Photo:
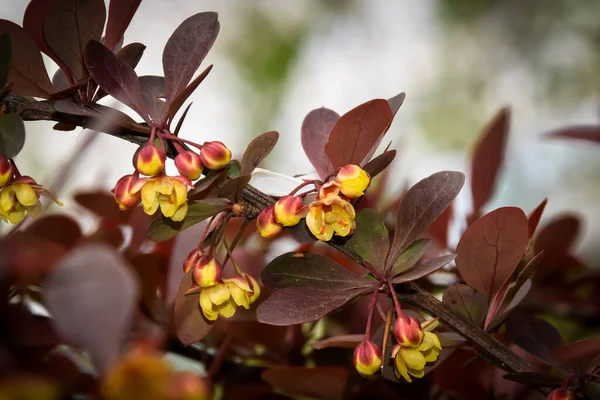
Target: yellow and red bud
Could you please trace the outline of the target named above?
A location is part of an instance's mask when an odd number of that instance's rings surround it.
[[[262,210],[257,219],[257,229],[261,236],[265,238],[273,238],[283,231],[283,226],[276,221],[274,213],[274,204]]]
[[[575,394],[567,390],[560,388],[553,391],[548,395],[547,400],[575,400]]]
[[[201,176],[203,168],[200,160],[200,156],[196,153],[192,151],[182,151],[175,157],[174,162],[177,169],[181,175],[187,178],[192,181],[197,179]]]
[[[215,258],[208,254],[205,254],[200,257],[195,265],[194,264],[192,275],[194,280],[199,286],[204,288],[213,286],[217,284],[221,277],[222,267],[220,263]]]
[[[9,183],[12,179],[14,175],[14,167],[10,161],[4,157],[0,155],[0,187],[2,187]]]
[[[189,254],[183,264],[183,269],[184,273],[186,273],[193,269],[196,264],[198,264],[198,263],[200,259],[204,254],[203,250],[199,248],[194,248]]]
[[[148,176],[155,176],[164,171],[166,158],[166,153],[161,149],[151,144],[147,144],[137,151],[134,157],[134,165],[137,171],[142,174]]]
[[[336,176],[336,180],[340,185],[340,190],[347,198],[357,198],[363,195],[370,183],[370,175],[358,165],[350,164],[341,168]]]
[[[393,332],[399,345],[403,347],[409,347],[414,348],[419,346],[422,342],[424,337],[424,333],[420,323],[414,318],[404,314],[400,314],[394,324]]]
[[[353,359],[354,365],[357,371],[361,376],[368,377],[373,375],[380,370],[382,363],[382,352],[380,347],[369,339],[360,343],[355,349]]]
[[[123,210],[133,207],[140,203],[141,199],[141,189],[144,184],[144,180],[134,175],[127,175],[120,178],[112,190],[113,195],[120,209]]]
[[[274,208],[274,215],[276,222],[277,222],[284,226],[294,226],[298,224],[301,220],[301,216],[298,212],[302,207],[302,198],[295,196],[283,196],[275,203]]]
[[[213,141],[209,142],[205,142],[202,146],[202,149],[200,153],[200,159],[202,164],[207,168],[211,170],[218,170],[223,168],[230,162],[231,158],[231,152],[222,142],[218,141]]]

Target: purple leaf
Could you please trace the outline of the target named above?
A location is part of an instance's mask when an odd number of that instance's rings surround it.
[[[64,257],[53,270],[45,283],[44,302],[53,317],[53,323],[58,331],[66,340],[88,351],[97,366],[102,370],[106,370],[117,358],[134,314],[135,304],[138,294],[138,288],[127,261],[115,250],[105,245],[89,244],[77,248]]]
[[[197,342],[204,338],[210,331],[214,325],[206,320],[203,315],[199,305],[199,294],[195,294],[185,295],[185,293],[192,285],[192,272],[190,271],[184,275],[177,292],[173,312],[173,322],[177,336],[183,345],[187,346]]]
[[[347,335],[343,335],[335,336],[321,340],[317,342],[309,344],[313,348],[319,350],[327,348],[344,348],[351,349],[355,348],[358,344],[364,340],[365,336],[364,334],[351,334]]]
[[[374,286],[342,290],[334,290],[321,287],[317,288],[313,287],[288,287],[276,290],[263,302],[257,307],[257,320],[262,323],[273,325],[282,326],[300,324],[317,320],[329,313],[342,306],[360,295],[371,291]],[[374,280],[372,285],[377,284]]]
[[[491,301],[495,295],[514,272],[526,251],[528,243],[528,229],[527,218],[521,209],[514,207],[504,207],[493,211],[476,220],[464,233],[458,245],[456,262],[458,270],[466,283],[483,294],[487,301]]]
[[[465,317],[479,327],[482,327],[485,319],[487,308],[487,303],[484,297],[476,290],[466,285],[456,283],[448,287],[444,292],[442,302],[457,312]]]
[[[127,63],[131,68],[135,69],[141,58],[147,46],[141,43],[135,42],[127,45],[122,48],[117,52],[117,56]]]
[[[364,260],[373,266],[374,270],[383,275],[385,272],[385,260],[389,245],[389,238],[388,232],[379,215],[373,209],[364,209],[359,212],[356,217],[356,230],[348,242],[349,246]]]
[[[476,215],[483,206],[489,200],[493,193],[496,183],[499,170],[503,161],[508,134],[510,117],[510,110],[507,108],[502,108],[484,129],[479,141],[475,147],[472,158],[471,177],[471,190],[473,198],[473,213]]]
[[[575,215],[563,215],[555,218],[544,226],[535,237],[533,246],[535,254],[543,252],[542,267],[539,271],[541,274],[548,274],[571,267],[581,266],[580,262],[571,255],[571,248],[573,247],[581,229],[581,223],[579,218]]]
[[[242,158],[240,173],[242,175],[251,174],[252,172],[260,163],[274,148],[279,138],[279,133],[275,131],[271,131],[263,134],[251,141],[246,149]]]
[[[441,268],[455,259],[456,255],[454,254],[448,254],[437,258],[425,261],[418,265],[416,267],[405,273],[400,275],[393,279],[394,284],[404,283],[416,280],[428,275],[436,271]]]
[[[372,160],[367,163],[363,168],[366,172],[370,175],[371,179],[373,178],[383,171],[394,159],[396,155],[396,150],[388,150],[378,156]]]
[[[170,104],[166,113],[167,114],[163,114],[163,119],[170,123],[180,108],[183,104],[198,86],[207,76],[212,69],[212,65],[210,65],[187,86],[180,92]]]
[[[45,68],[41,54],[34,41],[21,27],[7,20],[0,20],[0,34],[7,33],[11,34],[12,44],[12,53],[10,70],[5,82],[11,85],[11,91],[22,96],[32,96],[44,98],[48,98],[49,94],[56,91],[52,84]]]
[[[292,366],[280,366],[266,369],[261,375],[262,380],[267,383],[279,393],[283,393],[288,394],[294,398],[305,398],[329,400],[336,400],[345,398],[344,393],[349,373],[347,368],[340,367],[320,366],[314,367]],[[266,395],[260,397],[275,399],[288,399],[291,397],[274,395],[272,396]]]
[[[141,0],[111,0],[109,5],[108,18],[106,25],[106,32],[104,42],[105,46],[111,51],[115,49],[115,45],[121,40],[125,31],[129,25],[141,2]]]
[[[165,46],[162,59],[165,78],[167,104],[171,104],[179,93],[183,91],[206,56],[214,43],[219,32],[220,26],[218,20],[218,14],[214,12],[204,12],[193,15],[181,23],[171,36]]]
[[[393,114],[387,101],[379,98],[360,105],[341,116],[331,131],[328,141],[325,146],[325,151],[335,171],[348,164],[364,165],[369,159],[379,144],[393,118]]]
[[[593,360],[600,355],[600,338],[592,338],[590,339],[582,340],[567,344],[554,349],[553,354],[556,360],[563,363],[575,366],[579,364],[585,367]]]
[[[320,254],[312,253],[290,252],[277,257],[267,265],[261,274],[261,280],[264,285],[273,289],[278,289],[290,287],[299,287],[313,289],[324,289],[332,291],[350,291],[358,289],[370,291],[378,282],[356,275],[340,266],[330,259]]]
[[[153,76],[149,75],[139,77],[140,87],[142,98],[152,120],[159,123],[165,108],[165,103],[164,99],[165,95],[165,91],[164,78],[160,76]]]
[[[547,203],[547,198],[545,198],[528,216],[529,239],[533,238],[533,237],[538,226],[542,215],[544,210]]]
[[[101,87],[108,93],[137,112],[149,125],[151,123],[148,114],[142,95],[139,80],[133,68],[106,48],[103,44],[91,40],[85,51],[85,61],[90,74],[97,83]]]
[[[598,144],[600,141],[600,125],[580,125],[578,126],[571,126],[556,130],[545,134],[546,137],[554,139],[572,139],[590,142]]]
[[[22,150],[25,140],[25,126],[19,114],[12,112],[0,116],[0,155],[6,158],[13,158]]]
[[[506,325],[506,333],[508,338],[514,343],[523,349],[550,365],[557,366],[558,362],[553,355],[553,351],[562,346],[563,342],[560,334],[553,325],[526,312],[514,312],[508,319]]]
[[[390,276],[395,276],[399,274],[403,273],[409,270],[414,267],[421,258],[429,246],[431,242],[429,239],[418,239],[406,248],[394,261],[390,271]]]
[[[460,191],[464,183],[464,176],[461,172],[443,171],[434,174],[422,180],[409,189],[400,202],[397,210],[395,234],[388,257],[388,268],[391,268],[391,260],[395,260],[398,256],[407,246],[415,241],[451,203]]]
[[[234,178],[225,183],[218,193],[218,197],[220,197],[231,200],[233,202],[238,201],[243,189],[247,186],[249,182],[252,177],[251,175],[243,175]]]
[[[323,107],[323,108],[316,109],[307,114],[302,124],[301,133],[301,141],[305,153],[321,179],[325,179],[329,175],[334,172],[333,168],[325,151],[325,146],[329,138],[331,131],[340,117],[335,111]]]
[[[87,76],[84,61],[84,52],[90,40],[99,41],[102,35],[106,14],[104,0],[55,0],[52,8],[43,23],[44,40],[54,55],[62,61],[76,80],[80,80]]]

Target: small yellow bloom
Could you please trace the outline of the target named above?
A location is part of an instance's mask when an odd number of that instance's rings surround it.
[[[283,226],[276,221],[274,211],[274,204],[262,210],[256,220],[257,229],[261,236],[265,238],[274,238],[283,231]]]
[[[33,217],[37,216],[41,210],[41,204],[39,198],[41,194],[49,195],[58,205],[63,206],[54,196],[51,192],[39,185],[30,177],[24,176],[19,178],[12,183],[2,188],[0,192],[0,218],[13,224],[16,224],[22,221],[26,215]]]
[[[166,158],[166,153],[161,149],[151,144],[148,144],[139,149],[134,158],[134,164],[137,171],[142,174],[148,176],[156,176],[164,171]]]
[[[260,289],[256,281],[247,274],[242,274],[229,279],[225,279],[213,286],[204,289],[200,292],[199,301],[200,306],[206,319],[212,321],[216,320],[219,314],[227,318],[232,317],[235,313],[237,306],[241,306],[247,309],[257,299]]]
[[[401,346],[406,347],[418,346],[423,341],[424,333],[419,321],[414,318],[404,314],[398,316],[397,320],[395,321],[393,330],[396,339]]]
[[[323,241],[329,241],[332,237],[334,233],[340,236],[346,236],[353,232],[355,225],[354,219],[356,215],[353,207],[350,203],[339,196],[339,185],[334,180],[323,186],[320,191],[317,200],[309,204],[306,216],[306,224],[314,236]]]
[[[191,182],[183,177],[175,177],[161,176],[147,179],[141,189],[141,198],[144,211],[149,215],[153,215],[159,208],[165,217],[170,218],[174,221],[180,221],[184,219],[187,213],[188,208],[187,201],[187,185],[191,187]]]
[[[215,258],[208,254],[203,254],[197,261],[193,268],[193,281],[199,286],[204,288],[216,285],[220,279],[222,270],[222,266]]]
[[[422,378],[425,374],[424,369],[427,362],[435,362],[437,359],[442,349],[439,339],[435,334],[431,332],[437,325],[437,319],[420,324],[423,331],[422,340],[414,345],[407,346],[395,345],[392,351],[392,358],[394,358],[394,370],[398,379],[403,378],[408,382],[413,382],[411,377],[418,378]]]
[[[283,196],[275,203],[274,208],[274,214],[275,220],[279,223],[284,226],[293,226],[297,225],[301,221],[301,216],[297,213],[302,207],[302,198],[295,196]]]
[[[336,181],[340,184],[340,190],[347,198],[357,198],[363,195],[370,183],[370,175],[358,165],[350,164],[341,168],[336,177]]]
[[[357,371],[362,377],[368,377],[375,374],[380,370],[382,363],[382,352],[380,347],[375,343],[369,340],[360,343],[355,349],[353,359],[354,364]]]

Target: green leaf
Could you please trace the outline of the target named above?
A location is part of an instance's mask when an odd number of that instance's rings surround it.
[[[236,160],[232,160],[229,164],[229,177],[234,178],[239,177],[241,174],[241,168],[240,163]]]
[[[23,121],[19,115],[13,112],[0,116],[0,155],[1,155],[7,158],[13,158],[20,152],[23,147],[25,139],[25,129]]]
[[[357,214],[356,219],[356,230],[348,242],[351,248],[366,261],[370,263],[375,269],[379,273],[383,274],[385,259],[389,245],[389,241],[388,232],[379,215],[373,209],[364,209]]]
[[[486,315],[487,307],[487,303],[483,295],[476,290],[466,285],[457,283],[447,288],[444,292],[442,302],[472,322],[478,327],[482,327]]]
[[[175,222],[170,219],[160,216],[151,223],[147,231],[147,237],[151,240],[157,242],[161,242],[169,239],[175,236],[180,232],[226,209],[231,203],[229,200],[220,198],[212,198],[189,204],[188,212],[184,220],[180,222]]]
[[[402,252],[395,261],[391,269],[390,274],[392,277],[407,271],[414,267],[423,255],[429,246],[431,242],[429,239],[419,239],[415,241]]]
[[[0,36],[0,88],[4,87],[8,73],[10,69],[10,65],[12,53],[12,41],[11,37],[9,33],[6,33]]]

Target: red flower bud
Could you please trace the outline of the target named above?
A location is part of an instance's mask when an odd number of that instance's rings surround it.
[[[200,258],[204,255],[204,252],[199,248],[194,248],[189,254],[183,264],[183,269],[184,273],[186,273],[193,269],[195,265],[199,262]]]
[[[230,162],[231,158],[231,152],[222,142],[216,141],[212,141],[210,142],[206,142],[202,145],[202,149],[200,153],[200,159],[202,164],[207,168],[211,170],[218,170],[223,168]]]
[[[2,187],[9,183],[12,179],[14,174],[14,167],[10,161],[4,157],[0,155],[0,187]]]
[[[273,238],[283,231],[283,226],[275,220],[274,211],[274,205],[271,205],[262,211],[257,218],[257,229],[261,236],[265,238]]]
[[[575,396],[573,393],[561,388],[560,388],[553,391],[548,395],[547,400],[575,400]]]
[[[200,156],[196,153],[191,151],[182,151],[175,157],[174,162],[177,169],[182,176],[184,176],[192,181],[198,179],[201,175],[203,168],[200,160]]]
[[[370,376],[378,372],[382,364],[382,352],[380,346],[369,340],[360,343],[355,349],[353,359],[354,365],[359,374],[365,377]]]
[[[220,279],[222,270],[222,266],[220,264],[215,258],[208,254],[205,254],[199,258],[197,262],[194,266],[193,272],[192,272],[194,281],[201,287],[205,288],[213,286],[217,284]]]
[[[302,199],[297,196],[283,196],[275,203],[274,208],[274,216],[276,221],[284,226],[294,226],[298,224],[301,220],[301,216],[297,214],[302,207]]]
[[[418,347],[422,343],[424,336],[422,328],[418,320],[404,314],[400,314],[394,324],[394,334],[399,344],[403,347]]]
[[[141,199],[141,193],[140,191],[145,182],[144,179],[141,179],[133,175],[126,175],[119,179],[115,186],[112,190],[115,200],[119,206],[120,210],[124,210],[133,207],[140,203]]]
[[[134,157],[134,165],[137,171],[142,174],[148,176],[155,176],[164,171],[166,156],[165,152],[161,149],[151,144],[147,144],[137,151]]]

